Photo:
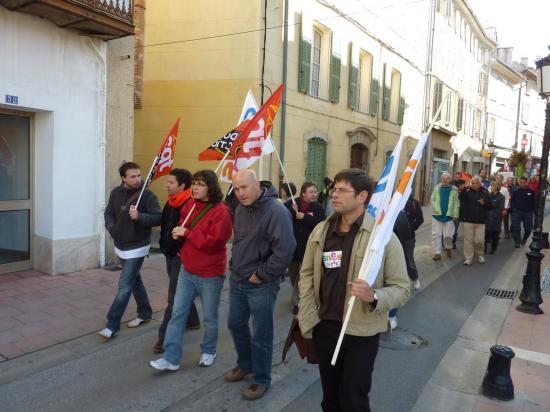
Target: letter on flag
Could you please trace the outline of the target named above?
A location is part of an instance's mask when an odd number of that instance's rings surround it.
[[[151,182],[159,177],[167,174],[171,171],[174,160],[175,149],[176,145],[180,119],[178,118],[158,151],[152,168],[145,185],[147,188],[151,183]]]

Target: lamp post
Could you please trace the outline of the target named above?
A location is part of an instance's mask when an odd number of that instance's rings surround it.
[[[523,278],[523,287],[519,298],[522,303],[515,308],[521,312],[532,314],[542,314],[543,312],[538,306],[543,302],[540,287],[540,278],[541,262],[545,255],[541,254],[543,235],[542,228],[547,190],[548,160],[550,145],[550,54],[546,57],[541,59],[536,62],[537,80],[537,88],[541,97],[546,99],[546,115],[540,172],[539,185],[539,192],[538,203],[535,209],[534,229],[532,236],[532,241],[529,246],[530,252],[526,253],[528,261],[526,272]]]
[[[492,143],[494,142],[489,142],[487,146],[487,150],[490,156],[489,157],[489,165],[488,172],[489,176],[491,176],[493,157],[493,156],[495,152],[495,145]]]

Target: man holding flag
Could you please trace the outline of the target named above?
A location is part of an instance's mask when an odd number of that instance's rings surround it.
[[[403,251],[398,239],[390,230],[389,241],[384,249],[384,254],[376,279],[371,287],[366,281],[358,277],[375,223],[373,216],[365,211],[373,190],[373,182],[362,170],[348,169],[336,174],[334,187],[331,191],[335,213],[328,219],[317,225],[309,238],[301,268],[299,285],[300,295],[298,318],[302,333],[305,338],[313,338],[319,359],[319,367],[323,391],[322,410],[327,411],[370,411],[369,398],[373,368],[379,345],[379,333],[386,331],[388,312],[391,308],[402,306],[408,298],[410,286]],[[351,296],[357,297],[336,365],[332,366],[331,361],[343,323],[346,305]],[[393,191],[393,185],[387,189]]]
[[[107,316],[107,326],[98,333],[106,339],[112,339],[120,329],[121,319],[127,307],[130,298],[133,293],[137,305],[138,316],[128,323],[128,327],[136,327],[149,321],[153,315],[146,290],[140,275],[140,270],[145,257],[149,254],[152,227],[160,225],[161,221],[161,212],[158,200],[154,193],[148,189],[144,189],[139,166],[133,162],[126,162],[118,169],[123,183],[112,190],[104,214],[105,226],[113,238],[115,254],[119,257],[122,267],[117,294]],[[141,201],[139,206],[135,206],[141,192]]]

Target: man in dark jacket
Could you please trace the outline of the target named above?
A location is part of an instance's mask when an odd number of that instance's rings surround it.
[[[144,190],[138,207],[135,206],[139,197],[143,184],[139,167],[136,163],[126,162],[119,168],[122,184],[111,191],[110,197],[104,214],[105,226],[113,238],[115,254],[119,257],[122,267],[117,294],[107,316],[107,325],[99,334],[107,339],[112,338],[120,329],[121,319],[126,309],[131,295],[133,294],[137,304],[138,316],[128,323],[128,327],[136,327],[149,321],[152,316],[152,311],[145,288],[140,275],[140,270],[145,257],[149,254],[151,235],[151,227],[160,225],[161,219],[161,212],[157,197],[148,189]]]
[[[492,206],[487,189],[482,186],[482,179],[478,176],[474,176],[471,180],[471,187],[463,190],[459,195],[460,203],[460,212],[464,235],[464,254],[465,258],[464,265],[471,266],[474,255],[474,249],[480,263],[485,263],[484,253],[485,231],[485,226],[487,218],[487,212]]]
[[[297,314],[298,308],[299,293],[298,289],[299,273],[305,250],[309,236],[317,224],[325,219],[325,214],[324,209],[320,204],[316,202],[317,196],[317,187],[313,182],[309,181],[303,184],[300,191],[300,197],[294,201],[288,200],[285,205],[293,216],[293,230],[295,239],[297,244],[292,261],[288,269],[288,273],[290,277],[293,287],[292,299],[293,307],[293,314]]]
[[[400,238],[401,243],[403,244],[405,257],[407,266],[407,271],[410,278],[413,282],[414,287],[416,290],[420,289],[420,283],[418,273],[414,259],[415,239],[415,232],[424,222],[422,209],[420,203],[411,195],[407,201],[404,210],[404,212],[408,220],[410,228],[410,239],[404,243],[402,239]]]
[[[520,240],[522,245],[524,245],[529,237],[533,226],[533,219],[536,202],[536,193],[528,187],[528,182],[526,177],[520,177],[518,180],[518,187],[513,190],[511,195],[510,208],[512,215],[511,230],[516,249],[520,247]],[[524,234],[521,238],[521,226],[523,222]]]
[[[181,242],[173,239],[172,235],[172,231],[178,223],[180,219],[180,212],[183,207],[191,197],[191,174],[188,170],[182,169],[172,169],[167,177],[166,186],[168,194],[168,200],[163,208],[159,244],[161,250],[165,256],[167,271],[169,278],[169,283],[167,301],[167,306],[165,310],[163,320],[158,333],[158,340],[154,346],[154,353],[161,353],[164,351],[163,346],[166,329],[171,317],[181,264],[178,254],[181,247]],[[193,301],[187,321],[187,329],[196,329],[200,327],[197,309]]]
[[[225,379],[230,382],[242,381],[248,374],[253,373],[253,380],[244,393],[244,399],[253,400],[262,397],[271,384],[271,374],[273,347],[273,312],[281,276],[289,265],[296,247],[296,242],[293,235],[291,216],[287,209],[277,199],[277,191],[271,186],[262,188],[253,170],[244,169],[237,172],[233,180],[234,191],[241,204],[236,208],[234,220],[234,236],[230,266],[230,284],[228,325],[233,338],[238,357],[237,366],[225,375]],[[252,317],[252,333],[249,327],[249,318]]]
[[[494,254],[498,246],[502,223],[503,212],[505,209],[505,198],[501,191],[500,183],[494,181],[490,183],[489,192],[490,199],[493,206],[491,210],[488,211],[487,216],[485,239],[485,253],[487,253],[488,247],[490,244],[489,254]]]

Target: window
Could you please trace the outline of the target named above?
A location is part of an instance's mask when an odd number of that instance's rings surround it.
[[[446,104],[445,119],[445,123],[448,125],[450,125],[451,121],[452,107],[452,93],[450,90],[446,97]]]
[[[478,138],[480,137],[481,125],[481,111],[477,109],[475,109],[474,114],[474,137]]]
[[[463,98],[459,98],[457,108],[457,119],[456,126],[457,130],[462,130],[463,128],[463,120],[464,104],[464,100]]]
[[[484,95],[486,78],[486,74],[484,72],[480,71],[479,73],[478,82],[478,95]]]
[[[319,189],[323,187],[323,180],[326,174],[327,143],[322,138],[315,137],[308,140],[307,149],[307,161],[305,174],[307,180],[313,181]]]
[[[454,13],[453,22],[454,32],[457,33],[459,32],[460,28],[460,14],[459,10],[455,9]]]
[[[350,160],[350,168],[357,168],[362,170],[366,172],[368,165],[368,148],[364,145],[360,143],[355,143],[357,144],[352,145],[351,149]]]
[[[470,137],[474,137],[475,123],[475,110],[474,108],[470,106],[470,112],[469,110],[470,118],[470,123],[469,132]]]
[[[452,15],[453,17],[452,8],[452,0],[446,0],[446,15],[448,18],[448,23],[451,27],[452,21]]]
[[[372,77],[372,55],[366,52],[362,51],[360,52],[359,65],[358,88],[357,104],[358,110],[364,113],[369,113],[370,89]]]
[[[321,68],[321,57],[322,35],[319,31],[315,30],[314,33],[314,37],[312,54],[311,75],[311,88],[310,88],[312,96],[319,97],[320,74]]]
[[[470,106],[468,103],[464,103],[464,134],[468,136],[470,133]]]
[[[432,116],[435,116],[442,102],[442,98],[443,86],[442,82],[438,81],[434,84],[434,94],[433,101]],[[435,120],[436,121],[440,120],[441,118],[441,112]]]
[[[398,123],[399,113],[400,98],[401,82],[401,73],[393,68],[391,73],[390,106],[390,121]]]

